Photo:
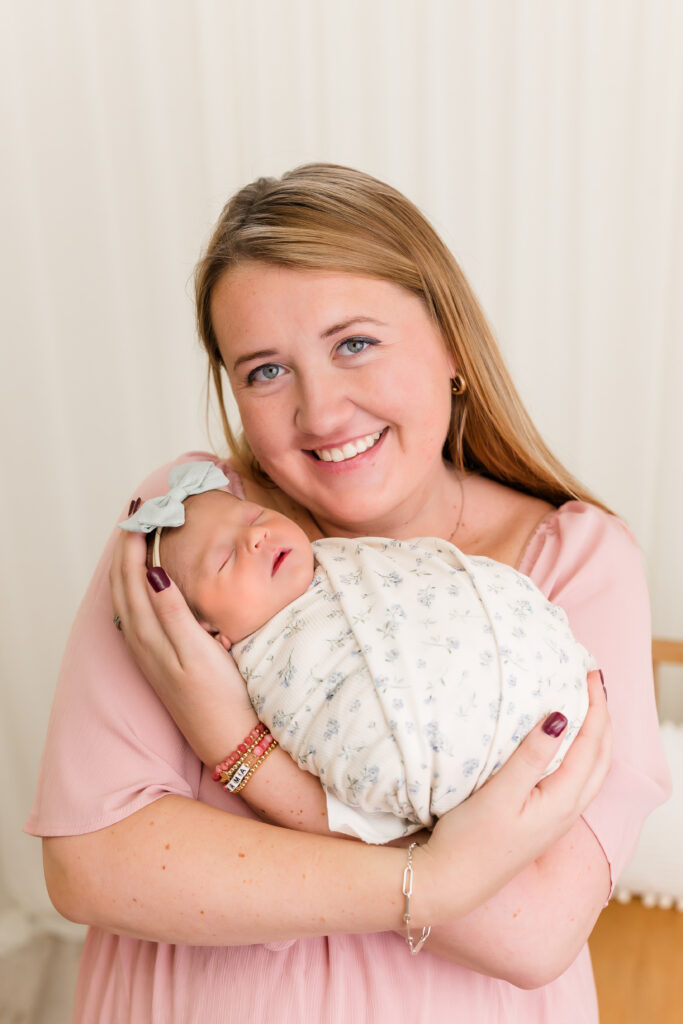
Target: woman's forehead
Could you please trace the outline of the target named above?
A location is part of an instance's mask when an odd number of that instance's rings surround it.
[[[212,317],[214,329],[227,364],[243,355],[243,347],[258,346],[257,352],[267,351],[269,345],[289,338],[293,331],[310,339],[329,337],[351,325],[365,323],[383,326],[398,323],[408,307],[426,313],[426,308],[419,297],[393,282],[337,271],[319,271],[251,263],[231,269],[217,282],[212,299]]]
[[[340,271],[300,269],[253,262],[235,267],[224,274],[215,286],[212,299],[212,312],[214,316],[238,316],[243,317],[276,315],[285,306],[294,310],[300,307],[312,317],[326,315],[332,306],[345,315],[350,311],[345,308],[351,302],[350,312],[355,313],[358,301],[367,304],[369,314],[376,307],[390,307],[399,296],[408,301],[418,299],[411,292],[392,282],[375,277],[363,276]]]

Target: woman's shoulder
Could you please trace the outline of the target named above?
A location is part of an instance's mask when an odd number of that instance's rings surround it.
[[[569,500],[543,517],[529,539],[518,566],[521,572],[547,584],[551,578],[557,583],[574,575],[580,575],[584,587],[605,585],[616,576],[622,579],[634,572],[641,580],[644,574],[642,553],[637,541],[628,526],[618,517],[588,502],[577,500]]]

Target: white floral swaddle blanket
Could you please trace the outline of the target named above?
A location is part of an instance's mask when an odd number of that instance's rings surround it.
[[[586,675],[595,663],[572,635],[564,612],[549,602],[527,576],[487,558],[466,556],[451,544],[431,537],[412,540],[327,538],[313,543],[316,565],[313,582],[305,594],[232,649],[257,714],[300,766],[318,775],[327,792],[330,828],[373,842],[383,842],[433,824],[434,818],[465,799],[501,766],[535,723],[552,711],[562,711],[570,721],[551,771],[559,764],[583,720],[588,706]]]

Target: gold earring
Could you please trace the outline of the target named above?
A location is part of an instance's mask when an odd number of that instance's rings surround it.
[[[453,395],[461,395],[465,393],[467,389],[467,381],[460,373],[456,373],[454,377],[451,380],[451,391]]]

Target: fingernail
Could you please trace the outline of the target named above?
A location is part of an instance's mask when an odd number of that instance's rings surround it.
[[[553,737],[557,737],[563,732],[567,725],[567,719],[561,712],[554,712],[547,717],[542,727],[543,731],[548,735]]]
[[[128,518],[132,515],[135,502],[135,499],[132,499],[129,505],[128,514]]]
[[[601,679],[602,686],[605,696],[606,700],[607,698],[607,692],[604,680],[604,676],[602,670],[598,669],[599,674]]]
[[[159,567],[155,567],[147,570],[147,578],[149,583],[155,592],[161,592],[170,586],[170,580],[163,568]]]
[[[142,502],[142,501],[141,497],[139,497],[135,500],[133,512],[137,512],[139,508]]]

